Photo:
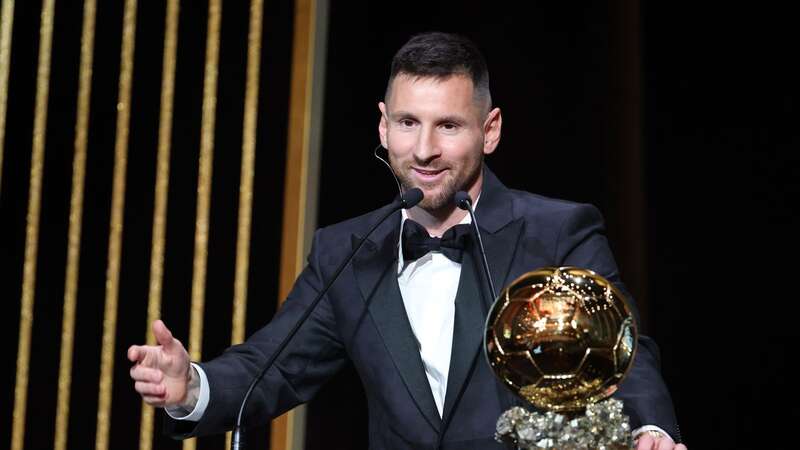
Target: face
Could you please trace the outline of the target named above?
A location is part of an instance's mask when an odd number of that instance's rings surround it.
[[[468,76],[454,75],[442,80],[431,77],[417,78],[401,74],[393,80],[387,103],[379,103],[382,114],[379,130],[382,145],[388,149],[390,163],[405,189],[419,187],[424,193],[424,198],[419,206],[428,211],[434,212],[453,208],[453,195],[460,190],[466,190],[474,200],[479,193],[482,182],[482,166],[483,155],[492,153],[499,142],[501,123],[500,109],[495,108],[486,115],[486,107],[474,99],[472,81]]]

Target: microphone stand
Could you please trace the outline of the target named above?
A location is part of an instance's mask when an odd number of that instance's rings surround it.
[[[464,191],[458,191],[454,197],[456,204],[460,209],[468,211],[479,246],[480,253],[482,258],[482,263],[493,300],[497,299],[497,295],[490,272],[481,236],[472,205],[472,201],[468,193]]]
[[[419,203],[423,197],[422,191],[417,187],[404,193],[400,199],[390,204],[387,212],[371,227],[348,257],[339,266],[332,277],[312,302],[305,310],[303,314],[290,331],[281,342],[264,365],[262,369],[248,387],[241,404],[233,431],[231,445],[232,450],[245,450],[245,445],[241,424],[246,406],[251,395],[256,386],[301,327],[327,292],[375,229],[384,222],[387,218],[400,209],[408,209]]]

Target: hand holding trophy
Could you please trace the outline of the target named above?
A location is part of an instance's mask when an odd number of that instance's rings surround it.
[[[529,411],[520,407],[514,407],[503,413],[497,421],[496,439],[518,449],[630,449],[633,445],[628,418],[622,412],[622,402],[608,397],[613,394],[631,366],[636,348],[637,332],[631,310],[621,292],[604,278],[589,270],[572,267],[545,267],[524,274],[503,290],[489,312],[485,332],[484,348],[490,366],[504,384],[543,413]]]

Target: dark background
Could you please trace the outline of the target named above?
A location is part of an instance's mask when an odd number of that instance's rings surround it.
[[[503,139],[487,163],[509,187],[597,205],[606,216],[612,248],[643,312],[643,329],[661,345],[664,378],[671,389],[684,440],[692,448],[794,448],[790,433],[800,416],[789,360],[798,337],[796,296],[799,156],[795,16],[787,9],[761,5],[637,2],[408,2],[387,4],[363,1],[331,2],[327,56],[319,220],[320,227],[372,210],[393,198],[395,187],[387,170],[371,156],[377,140],[378,102],[382,99],[391,56],[414,32],[437,30],[459,32],[474,39],[488,60],[494,102],[504,113]],[[80,5],[57,1],[54,40],[27,422],[26,449],[52,446],[63,291],[81,15]],[[69,441],[71,448],[91,448],[94,442],[115,125],[122,1],[98,3],[98,9]],[[124,348],[144,339],[163,32],[164,2],[139,2],[112,420],[111,448],[138,448],[139,403],[128,381]],[[265,2],[261,82],[248,314],[248,335],[272,316],[276,301],[293,8],[290,1]],[[245,1],[224,3],[209,252],[204,357],[217,355],[229,342],[248,11]],[[184,2],[181,9],[164,288],[163,316],[181,340],[187,342],[206,14],[205,7]],[[16,3],[0,208],[2,247],[2,324],[8,335],[17,335],[24,246],[40,2]],[[359,381],[348,367],[309,406],[307,448],[366,448],[366,411]],[[0,436],[10,436],[14,370],[2,371]],[[199,448],[222,448],[223,437],[201,438]],[[179,448],[179,444],[157,436],[154,449]],[[265,448],[266,432],[256,432],[253,448]],[[10,368],[16,356],[14,349],[7,356]]]
[[[488,59],[493,101],[504,113],[503,139],[487,163],[509,187],[597,205],[606,216],[612,248],[629,254],[632,247],[644,252],[644,269],[618,257],[623,279],[639,288],[633,291],[645,314],[643,329],[661,345],[664,378],[671,389],[683,437],[689,448],[794,448],[786,433],[800,417],[793,374],[788,366],[798,338],[795,275],[800,184],[797,69],[795,59],[797,39],[789,10],[759,5],[642,2],[638,14],[634,2],[531,2],[525,7],[510,3],[465,2],[379,6],[371,2],[339,2],[332,4],[328,64],[327,84],[320,222],[321,226],[362,213],[387,201],[396,189],[387,172],[370,154],[377,141],[378,102],[382,99],[391,56],[412,33],[434,29],[463,33],[475,40]],[[322,448],[326,434],[353,429],[352,448],[365,448],[364,412],[346,418],[334,413],[362,396],[352,373],[342,376],[311,405],[309,431],[321,426],[326,431],[309,435],[309,448]],[[619,166],[638,173],[642,191],[641,204],[627,204]],[[624,138],[639,135],[641,164],[625,165]],[[639,94],[638,130],[624,116]],[[353,202],[335,202],[338,196],[358,192]],[[638,39],[639,54],[630,51],[631,39]],[[639,89],[629,80],[639,70]],[[628,225],[641,223],[641,236]]]

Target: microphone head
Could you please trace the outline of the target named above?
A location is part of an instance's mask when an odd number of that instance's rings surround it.
[[[454,201],[459,208],[463,210],[468,210],[471,203],[471,199],[469,195],[466,191],[458,191],[454,197]]]
[[[417,205],[423,199],[424,195],[421,189],[417,188],[412,188],[404,193],[401,198],[402,207],[405,209],[411,208]]]

